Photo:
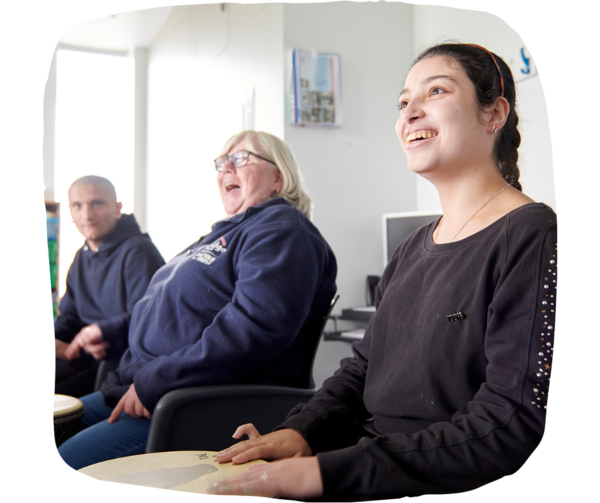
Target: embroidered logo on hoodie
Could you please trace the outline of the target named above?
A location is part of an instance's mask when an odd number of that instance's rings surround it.
[[[199,247],[193,254],[191,258],[204,264],[209,265],[215,261],[217,257],[221,255],[227,251],[227,248],[225,246],[226,243],[224,238],[220,238],[212,243]]]

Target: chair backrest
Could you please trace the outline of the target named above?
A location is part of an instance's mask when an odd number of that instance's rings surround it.
[[[116,359],[106,360],[102,360],[99,365],[96,374],[95,382],[94,391],[100,391],[102,384],[106,379],[109,372],[117,369],[120,361],[120,359]]]
[[[228,447],[236,442],[231,436],[239,425],[252,422],[261,434],[266,434],[284,421],[290,410],[298,404],[308,402],[314,394],[314,390],[310,390],[275,386],[241,384],[185,388],[172,391],[161,397],[153,413],[145,452],[155,452],[185,450],[203,450],[218,451]]]
[[[238,425],[251,422],[262,433],[267,433],[283,422],[290,410],[298,404],[308,402],[314,394],[315,389],[308,389],[250,384],[239,384],[183,388],[167,392],[159,401],[153,413],[145,452],[155,452],[179,450],[221,450],[236,442],[230,437]],[[337,294],[332,300],[327,313],[323,318],[320,333],[315,345],[310,364],[310,374],[311,378],[316,353],[327,322],[339,297]]]
[[[320,342],[323,338],[327,322],[330,318],[332,312],[340,296],[339,294],[336,294],[331,301],[330,307],[323,319],[322,324],[319,335],[315,345],[314,350],[310,364],[310,373],[311,379],[313,382],[313,388],[314,386],[314,381],[312,379],[313,373],[314,363]]]

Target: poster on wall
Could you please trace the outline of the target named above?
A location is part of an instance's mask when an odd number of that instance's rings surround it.
[[[342,126],[341,57],[336,53],[327,53],[298,49],[294,49],[292,55],[292,83],[293,87],[291,95],[292,119],[292,124],[300,126]]]
[[[513,74],[513,76],[516,82],[527,79],[528,78],[537,75],[537,70],[533,60],[525,47],[519,47],[518,49],[514,50],[509,59],[509,65]]]

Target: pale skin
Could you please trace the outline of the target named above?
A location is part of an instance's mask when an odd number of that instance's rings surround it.
[[[283,186],[283,177],[277,168],[272,164],[251,154],[247,164],[240,168],[235,168],[230,160],[217,175],[217,181],[226,214],[230,217],[244,212],[250,207],[256,206],[268,200],[275,193],[280,192]],[[228,152],[227,155],[232,155],[240,151],[254,151],[247,147],[243,139],[238,141]],[[264,157],[268,157],[261,152],[253,152]]]
[[[407,159],[409,168],[432,182],[438,190],[444,217],[434,240],[439,244],[450,242],[465,223],[482,205],[507,184],[499,171],[493,152],[498,133],[493,132],[494,128],[501,130],[507,120],[510,107],[506,99],[500,97],[482,112],[477,105],[474,86],[464,71],[454,62],[437,55],[422,60],[411,69],[399,99],[400,116],[395,129]],[[291,429],[284,429],[261,436],[252,425],[242,425],[235,431],[234,438],[239,439],[245,434],[250,438],[220,452],[217,456],[218,462],[244,463],[253,459],[278,460],[266,467],[255,465],[249,473],[217,482],[208,491],[219,494],[246,494],[305,499],[322,496],[323,484],[318,463],[307,443],[299,433]],[[472,218],[453,241],[458,241],[480,231],[511,211],[534,201],[513,187],[508,187]],[[433,133],[426,140],[407,144],[410,135],[420,131]]]
[[[55,338],[56,350],[56,357],[60,359],[71,360],[78,359],[81,355],[81,349],[90,354],[97,359],[103,359],[106,355],[106,350],[109,346],[108,342],[102,341],[102,335],[101,330],[98,325],[94,324],[82,328],[70,343],[65,343]]]
[[[135,389],[135,385],[132,383],[127,391],[113,410],[108,420],[108,423],[114,423],[122,412],[124,412],[137,419],[142,417],[151,418],[151,414],[144,406],[139,398]]]
[[[80,357],[80,350],[83,349],[86,353],[90,354],[96,359],[103,359],[106,355],[106,351],[110,345],[108,342],[102,340],[102,333],[100,327],[96,323],[83,328],[75,337],[65,350],[64,355],[67,360],[72,360]]]
[[[58,339],[55,339],[55,344],[56,358],[62,359],[66,359],[68,358],[64,355],[66,350],[69,346],[69,344],[62,341]]]
[[[316,456],[312,456],[312,452],[308,444],[296,430],[284,429],[262,436],[252,424],[246,424],[237,428],[233,436],[236,440],[247,434],[248,439],[218,453],[216,461],[240,464],[255,459],[261,459],[277,461],[266,466],[262,465],[252,466],[250,471],[209,486],[208,492],[222,494],[256,495],[272,497],[285,497],[295,499],[315,498],[321,496],[323,491],[321,474]]]
[[[432,182],[438,191],[444,217],[441,225],[436,234],[436,243],[449,243],[467,220],[490,198],[507,184],[499,171],[493,152],[498,133],[493,133],[494,127],[500,131],[505,124],[510,110],[508,102],[502,97],[497,98],[492,105],[480,112],[475,96],[474,86],[464,71],[455,62],[439,56],[434,56],[421,61],[410,71],[399,99],[401,113],[396,126],[396,131],[407,159],[409,168]],[[535,201],[513,187],[509,187],[491,201],[467,223],[455,240],[463,239],[481,230],[516,208]],[[412,144],[406,142],[410,134],[421,130],[434,131],[435,137]]]
[[[116,196],[110,188],[102,184],[80,183],[74,183],[69,190],[69,207],[72,219],[80,233],[85,237],[87,244],[93,251],[97,251],[100,245],[109,234],[114,230],[121,215],[122,204],[116,201]]]

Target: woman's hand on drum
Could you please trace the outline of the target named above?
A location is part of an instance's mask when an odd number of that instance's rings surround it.
[[[227,462],[231,461],[235,464],[240,464],[252,460],[258,459],[275,460],[296,457],[310,456],[312,452],[308,444],[301,434],[292,429],[284,429],[265,435],[261,435],[251,423],[239,426],[232,437],[238,439],[245,435],[249,436],[249,440],[240,442],[218,453],[216,458],[218,462]]]
[[[109,343],[102,340],[102,333],[100,327],[96,323],[83,328],[75,337],[65,352],[66,358],[70,360],[80,357],[80,348],[84,350],[86,353],[90,354],[96,359],[103,359],[106,355],[106,350],[109,346]]]
[[[206,489],[211,494],[249,495],[256,496],[277,497],[304,500],[321,496],[323,492],[323,486],[318,461],[316,456],[281,460],[267,465],[259,464],[250,466],[250,470],[244,474],[216,481]]]
[[[138,396],[133,383],[132,382],[129,389],[121,399],[113,410],[108,420],[108,423],[114,423],[122,412],[124,412],[137,419],[142,417],[151,418],[151,414],[143,405]]]

